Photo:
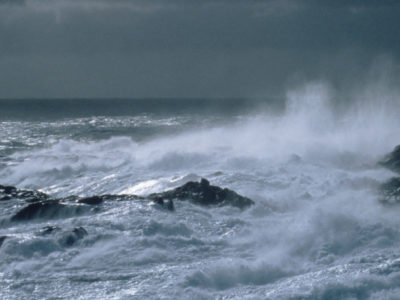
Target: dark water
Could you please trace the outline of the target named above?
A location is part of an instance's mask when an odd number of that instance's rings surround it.
[[[0,120],[17,120],[44,121],[61,119],[66,118],[81,118],[95,116],[134,116],[142,114],[154,114],[166,116],[171,116],[191,114],[204,115],[230,116],[234,114],[243,114],[253,110],[257,107],[279,108],[283,103],[277,99],[233,99],[229,98],[217,99],[184,99],[166,98],[164,99],[48,99],[44,100],[40,99],[0,99]]]

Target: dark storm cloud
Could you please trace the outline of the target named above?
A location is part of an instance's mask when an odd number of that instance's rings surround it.
[[[23,5],[25,4],[25,0],[0,0],[0,5]]]
[[[124,0],[30,0],[22,1],[0,0],[0,97],[15,96],[121,96],[240,96],[280,91],[294,74],[302,74],[306,77],[315,78],[323,74],[331,79],[347,77],[342,73],[351,74],[357,72],[379,55],[389,55],[397,61],[400,47],[399,41],[400,31],[399,21],[400,5],[398,1],[326,0],[284,1],[238,0],[154,0],[150,1]]]

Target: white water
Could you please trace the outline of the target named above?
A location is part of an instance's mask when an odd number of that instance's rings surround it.
[[[201,208],[188,203],[176,203],[176,213],[170,213],[145,203],[127,202],[105,203],[99,213],[79,217],[17,225],[6,225],[0,228],[0,235],[9,235],[0,249],[1,281],[0,297],[17,299],[29,297],[39,299],[55,297],[84,299],[179,298],[221,298],[324,299],[394,299],[399,292],[400,209],[383,207],[378,201],[377,186],[394,174],[377,166],[376,162],[400,142],[400,114],[397,96],[365,92],[343,111],[332,107],[334,92],[324,85],[316,83],[288,93],[286,112],[279,115],[259,113],[226,123],[212,123],[171,134],[139,140],[124,135],[103,139],[74,139],[60,133],[47,139],[42,136],[37,137],[37,146],[10,154],[0,174],[4,184],[39,189],[55,196],[133,193],[144,195],[178,186],[187,181],[207,177],[213,184],[230,188],[255,200],[256,205],[243,212],[233,208]],[[65,228],[84,226],[90,235],[71,248],[61,247],[56,237],[39,237],[34,233],[47,224]],[[162,126],[176,125],[183,119],[170,119]],[[15,130],[18,125],[3,124]]]

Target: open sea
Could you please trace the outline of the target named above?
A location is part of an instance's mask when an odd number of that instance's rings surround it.
[[[0,299],[400,299],[400,207],[381,205],[377,186],[395,174],[377,165],[378,161],[400,143],[400,107],[384,100],[356,102],[337,108],[320,87],[314,86],[280,101],[263,102],[240,99],[148,99],[0,100],[0,184],[27,190],[38,190],[56,199],[73,195],[82,197],[107,194],[144,196],[178,187],[187,182],[207,178],[212,185],[230,189],[253,200],[255,204],[244,210],[229,206],[208,208],[185,201],[175,201],[175,212],[161,209],[149,201],[107,201],[82,214],[40,218],[24,222],[11,222],[10,217],[27,204],[23,200],[0,200],[0,236],[6,236],[0,247]],[[73,243],[63,243],[63,232],[82,227],[88,234]],[[59,227],[60,233],[40,234],[48,226]]]

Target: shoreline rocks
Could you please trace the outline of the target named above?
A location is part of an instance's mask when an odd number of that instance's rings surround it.
[[[388,153],[379,163],[379,164],[388,169],[399,174],[400,174],[400,145],[399,145],[395,147],[392,152]]]
[[[200,182],[190,181],[177,188],[159,193],[154,193],[144,197],[133,195],[98,195],[87,197],[70,196],[58,199],[53,199],[48,195],[38,191],[20,190],[11,186],[4,186],[0,185],[0,198],[7,196],[7,201],[16,200],[21,200],[30,203],[21,208],[11,217],[11,221],[28,221],[36,219],[51,219],[59,217],[72,217],[90,211],[96,211],[100,205],[107,201],[130,201],[137,200],[144,201],[148,200],[165,209],[171,211],[175,210],[174,201],[188,201],[194,204],[204,206],[223,206],[230,205],[237,208],[244,209],[254,204],[252,200],[246,197],[240,195],[229,189],[211,185],[208,180],[203,178]]]
[[[393,177],[380,185],[379,190],[383,197],[380,202],[384,204],[400,204],[400,177]],[[400,174],[400,144],[394,148],[394,150],[385,156],[379,163],[382,166],[392,171]]]
[[[152,194],[148,196],[151,200],[160,199],[171,201],[188,201],[195,204],[205,206],[222,206],[229,205],[243,209],[250,206],[255,203],[249,198],[242,196],[231,190],[210,185],[209,181],[203,178],[202,178],[200,182],[196,182],[190,181],[183,185],[172,190],[159,193]]]

